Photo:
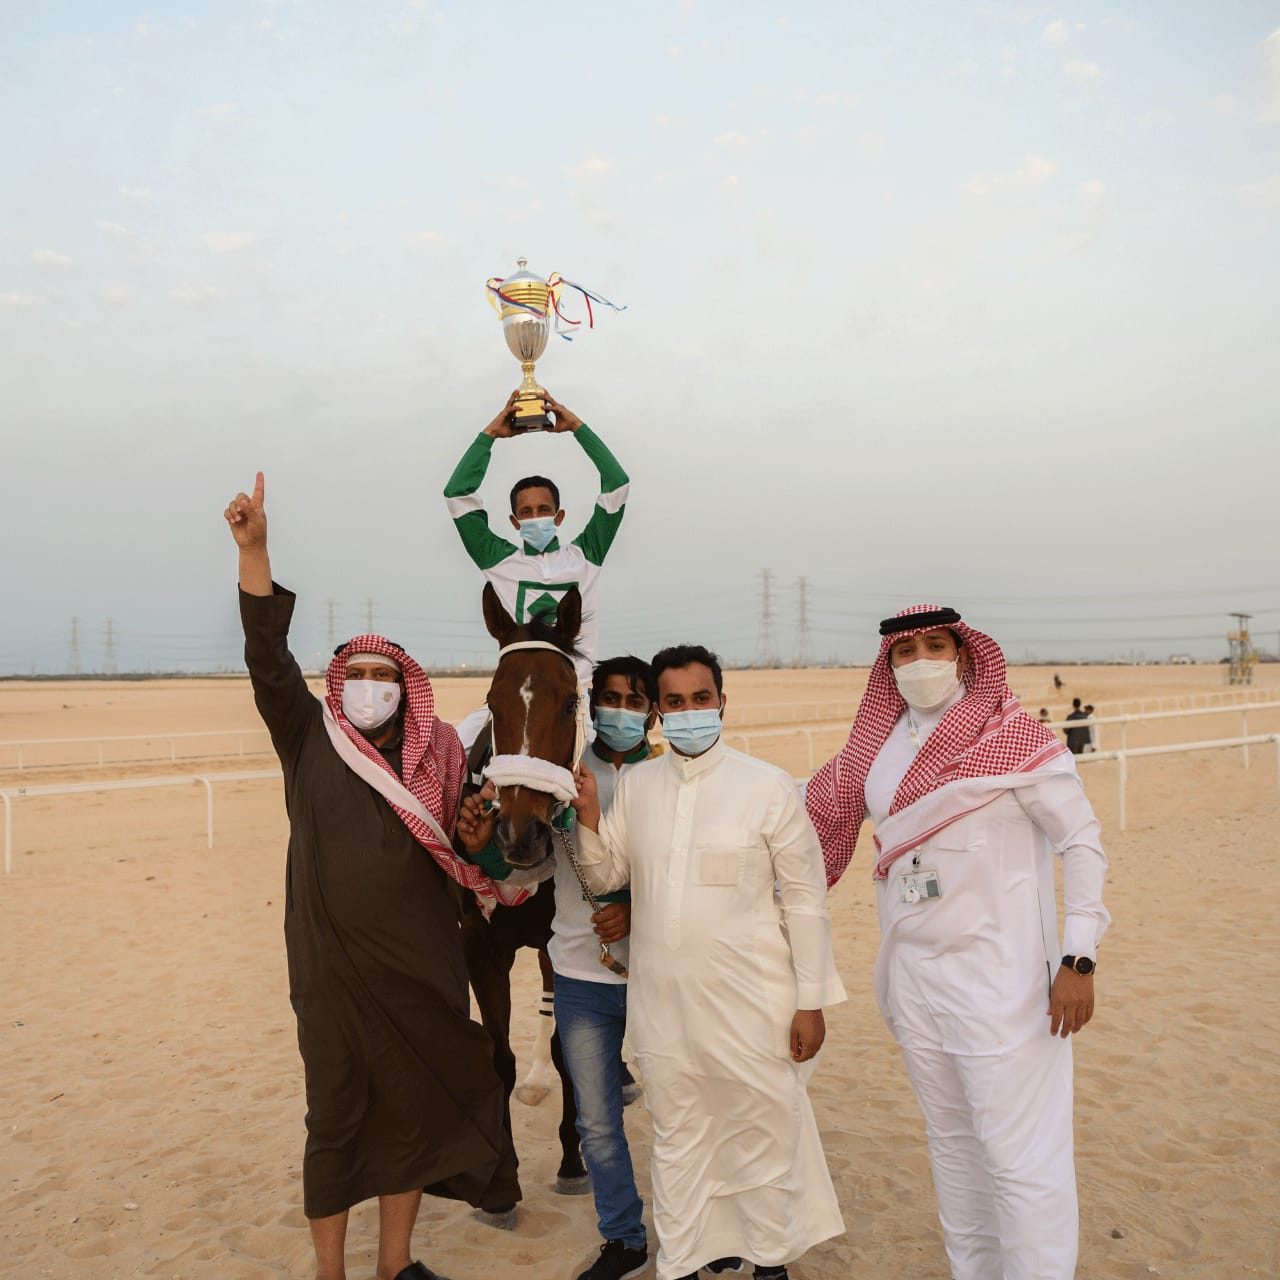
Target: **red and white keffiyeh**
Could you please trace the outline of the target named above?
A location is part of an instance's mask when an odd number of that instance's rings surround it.
[[[334,721],[363,757],[394,778],[394,771],[379,750],[350,722],[341,709],[347,664],[353,655],[373,654],[390,659],[401,669],[405,689],[402,755],[403,784],[439,823],[445,835],[453,837],[466,765],[465,753],[454,727],[435,716],[433,688],[425,671],[402,649],[378,634],[354,637],[336,653],[326,673],[326,706]],[[512,901],[511,891],[501,891],[482,870],[460,858],[419,815],[388,798],[390,804],[412,834],[453,881],[483,897]],[[522,891],[520,900],[530,895]]]
[[[990,637],[959,621],[944,624],[962,638],[968,657],[963,678],[965,692],[934,728],[900,783],[889,811],[891,818],[942,787],[965,780],[1004,778],[1032,773],[1067,752],[1065,743],[1024,710],[1008,687],[1005,658],[998,644]],[[865,785],[868,772],[906,705],[891,673],[888,650],[902,638],[939,627],[937,622],[884,636],[846,746],[808,781],[805,792],[806,808],[820,838],[829,888],[840,878],[851,859],[866,812]],[[954,820],[993,800],[1001,789],[956,788],[956,806],[933,806],[928,821],[889,848],[877,838],[876,878],[883,878],[892,862]],[[938,606],[925,604],[904,609],[896,617],[942,612]]]

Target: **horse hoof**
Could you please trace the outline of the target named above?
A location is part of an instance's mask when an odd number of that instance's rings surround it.
[[[473,1216],[477,1222],[500,1230],[514,1231],[516,1226],[516,1206],[511,1206],[510,1208],[493,1212],[488,1211],[482,1208],[476,1210]]]
[[[557,1176],[554,1189],[557,1194],[569,1196],[587,1195],[591,1190],[591,1179],[589,1174],[584,1174],[576,1177]]]
[[[522,1103],[531,1107],[539,1105],[548,1095],[550,1091],[547,1087],[539,1084],[521,1084],[515,1090],[515,1097]]]
[[[642,1088],[638,1083],[625,1084],[622,1089],[622,1099],[624,1107],[630,1105],[642,1097]]]

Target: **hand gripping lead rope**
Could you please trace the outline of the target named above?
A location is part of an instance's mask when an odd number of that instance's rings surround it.
[[[580,886],[584,897],[591,909],[593,915],[601,910],[601,904],[590,888],[575,852],[569,829],[572,824],[572,819],[566,820],[562,826],[558,817],[552,825],[560,839],[564,853],[568,859]],[[600,941],[599,963],[621,978],[628,979],[628,969],[612,955],[608,942]]]

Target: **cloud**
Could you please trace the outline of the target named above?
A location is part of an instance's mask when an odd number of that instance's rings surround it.
[[[200,244],[211,252],[220,253],[235,253],[250,248],[259,242],[261,237],[256,233],[238,232],[210,231],[202,234],[199,238]]]
[[[597,153],[590,153],[587,157],[576,165],[566,166],[562,169],[565,176],[572,181],[581,181],[602,180],[612,176],[616,172],[616,167],[611,159]]]
[[[68,256],[52,249],[36,249],[31,252],[30,260],[37,265],[58,268],[64,268],[72,265],[72,259]]]
[[[133,293],[128,287],[116,285],[102,288],[99,292],[99,297],[104,303],[114,306],[126,306],[133,300]]]
[[[198,304],[208,302],[221,295],[217,287],[210,285],[187,285],[171,289],[169,296],[176,301],[191,304]]]
[[[1100,180],[1089,180],[1080,185],[1079,191],[1080,197],[1086,204],[1097,205],[1105,196],[1105,184]]]
[[[1046,183],[1056,171],[1057,167],[1055,163],[1037,154],[1027,154],[1016,169],[1008,173],[976,176],[965,183],[964,189],[972,195],[984,196],[1003,191],[1019,189],[1034,189]]]
[[[1073,53],[1073,32],[1064,20],[1058,19],[1048,24],[1042,31],[1041,40],[1043,44],[1061,52],[1063,72],[1073,84],[1083,87],[1100,78],[1102,73],[1098,64],[1078,53]],[[1077,25],[1076,31],[1083,30],[1083,26]]]
[[[1280,173],[1253,183],[1240,185],[1235,188],[1236,197],[1248,207],[1263,210],[1280,209]]]
[[[207,119],[220,121],[234,118],[238,113],[239,107],[234,103],[225,102],[206,105],[199,108],[199,115]]]
[[[970,58],[966,58],[951,65],[947,72],[948,77],[954,79],[966,79],[971,77],[978,71],[978,65],[976,61]]]
[[[732,150],[746,150],[767,141],[769,135],[767,131],[758,131],[753,134],[748,134],[736,129],[730,129],[712,137],[712,141],[715,145]]]
[[[429,246],[442,244],[445,238],[440,232],[429,229],[425,229],[406,237],[407,242],[412,246]]]
[[[1064,73],[1075,83],[1082,85],[1098,79],[1101,75],[1101,70],[1097,63],[1078,57],[1066,59],[1063,66]]]
[[[857,106],[860,100],[859,95],[848,91],[828,91],[815,94],[815,100],[819,105],[851,108]]]
[[[1256,48],[1253,67],[1244,84],[1235,92],[1219,94],[1211,100],[1210,106],[1216,113],[1228,116],[1236,116],[1258,125],[1280,125],[1280,27],[1261,40]]]
[[[1043,43],[1052,47],[1064,48],[1070,44],[1071,38],[1069,29],[1065,21],[1058,19],[1048,24],[1042,31],[1041,39]]]
[[[44,305],[44,298],[12,290],[0,292],[0,309],[25,310]]]
[[[1262,117],[1265,123],[1274,124],[1280,123],[1280,28],[1279,27],[1260,43],[1260,102]]]
[[[886,154],[888,147],[888,140],[883,134],[871,132],[864,132],[857,135],[855,144],[860,155],[866,160],[879,160]]]
[[[124,240],[132,238],[128,228],[116,222],[108,221],[100,221],[95,224],[99,231],[117,240]]]
[[[145,202],[151,200],[153,194],[150,189],[143,187],[132,187],[121,185],[118,189],[120,196],[125,199],[136,202]]]

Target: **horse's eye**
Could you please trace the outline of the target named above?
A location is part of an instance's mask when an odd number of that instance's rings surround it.
[[[577,696],[571,696],[566,702],[563,714],[567,717],[575,714],[580,700]]]

